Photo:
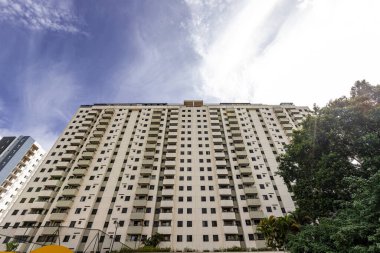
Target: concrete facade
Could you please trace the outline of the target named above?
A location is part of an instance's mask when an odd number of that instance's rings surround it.
[[[289,143],[292,130],[300,126],[300,122],[310,113],[309,108],[296,106],[290,103],[278,105],[246,104],[205,104],[201,101],[185,101],[184,104],[98,104],[80,107],[1,224],[3,234],[11,228],[13,235],[34,242],[57,241],[59,236],[60,243],[78,252],[83,252],[90,244],[91,238],[85,229],[98,229],[113,237],[115,242],[121,242],[133,248],[141,245],[141,241],[157,232],[164,235],[164,241],[159,246],[179,250],[190,249],[211,251],[235,246],[247,248],[265,248],[265,242],[256,229],[261,218],[272,215],[281,216],[295,209],[292,197],[282,179],[275,174],[278,166],[276,159],[284,150],[284,145]],[[37,228],[32,235],[18,227],[41,226],[65,227],[59,234],[49,227]],[[111,246],[102,244],[101,252],[108,252]],[[70,234],[69,227],[85,230]],[[0,237],[0,244],[8,238]],[[28,246],[21,249],[26,251]]]
[[[1,222],[31,177],[38,167],[38,165],[42,162],[45,152],[39,144],[32,138],[28,136],[24,136],[16,137],[13,136],[9,137],[3,137],[0,141],[0,152],[1,150],[0,159],[0,222]]]

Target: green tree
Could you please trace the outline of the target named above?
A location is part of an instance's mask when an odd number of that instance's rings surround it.
[[[6,250],[7,252],[11,252],[16,250],[19,244],[16,242],[10,242],[6,243]]]
[[[149,238],[147,239],[143,242],[145,246],[153,247],[157,247],[163,239],[163,235],[158,233],[155,234]]]
[[[380,252],[380,172],[378,172],[368,179],[358,178],[347,178],[346,180],[356,192],[353,195],[353,201],[346,205],[346,207],[339,210],[334,217],[326,218],[321,218],[318,224],[308,225],[304,226],[300,233],[288,236],[287,245],[287,249],[291,252],[361,252]]]
[[[267,218],[262,219],[259,224],[258,229],[264,236],[267,246],[271,248],[282,248],[286,245],[288,235],[292,233],[297,233],[300,228],[300,224],[297,223],[292,214],[288,214],[283,217],[279,217],[271,216]]]
[[[372,86],[365,81],[357,81],[351,90],[350,98],[343,97],[330,102],[327,106],[316,110],[316,115],[308,117],[300,130],[294,132],[292,142],[287,148],[287,152],[280,157],[279,173],[294,193],[295,199],[300,209],[308,214],[314,220],[324,217],[330,217],[352,200],[352,191],[349,190],[350,186],[344,179],[348,177],[368,178],[380,169],[380,85]]]

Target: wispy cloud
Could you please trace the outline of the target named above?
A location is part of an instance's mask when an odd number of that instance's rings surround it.
[[[75,16],[70,8],[70,1],[62,1],[61,3],[52,1],[40,0],[0,0],[0,21],[7,22],[23,26],[29,29],[36,30],[42,30],[61,31],[71,33],[85,33],[81,30],[79,19]]]
[[[380,42],[380,31],[377,27],[380,17],[376,12],[380,7],[380,2],[375,0],[356,1],[342,0],[294,1],[290,0],[278,1],[271,0],[267,1],[245,0],[239,1],[215,0],[206,5],[203,1],[186,0],[193,17],[192,25],[189,30],[192,35],[194,47],[202,59],[198,67],[202,80],[199,89],[200,94],[226,101],[248,101],[268,103],[278,103],[284,101],[291,101],[300,104],[311,105],[315,102],[322,106],[330,99],[345,94],[355,80],[365,78],[375,83],[380,81],[380,74],[376,69],[376,62],[380,53],[377,46]],[[209,16],[210,9],[218,15]]]
[[[45,149],[49,149],[55,141],[58,135],[57,128],[61,129],[62,124],[66,124],[69,120],[71,116],[73,106],[75,109],[76,96],[80,91],[72,73],[69,72],[65,66],[57,64],[49,66],[30,66],[20,78],[20,82],[23,83],[23,89],[19,91],[22,98],[20,101],[18,113],[12,113],[9,120],[12,124],[3,125],[0,129],[0,135],[30,135],[40,143]]]

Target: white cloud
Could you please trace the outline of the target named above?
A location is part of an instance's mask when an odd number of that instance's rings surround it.
[[[199,88],[202,95],[216,98],[222,101],[246,101],[268,103],[277,103],[288,101],[301,105],[311,105],[315,102],[322,106],[329,100],[349,93],[350,86],[358,79],[366,79],[374,84],[380,82],[380,74],[376,63],[380,56],[378,48],[380,41],[380,31],[377,26],[380,22],[380,17],[377,12],[380,8],[380,2],[375,0],[356,1],[352,0],[320,0],[316,1],[245,1],[239,2],[233,13],[223,14],[224,23],[219,23],[197,17],[206,15],[207,7],[195,8],[196,3],[188,1],[194,19],[201,20],[199,24],[192,26],[191,31],[193,35],[194,48],[198,51],[202,59],[199,69],[203,82]],[[217,31],[212,38],[201,36],[203,31],[200,27]],[[204,46],[199,50],[199,45]]]
[[[80,30],[79,25],[80,23],[78,19],[73,13],[71,9],[70,1],[59,1],[58,2],[42,0],[0,0],[0,21],[14,23],[28,28],[34,30],[45,30],[60,31],[72,33],[85,33]],[[64,2],[67,4],[62,4]]]

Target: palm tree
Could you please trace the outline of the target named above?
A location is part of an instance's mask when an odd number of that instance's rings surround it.
[[[258,231],[259,231],[263,234],[266,241],[267,246],[271,248],[276,248],[275,236],[276,232],[275,233],[276,227],[276,217],[272,215],[271,217],[265,218],[261,220],[258,226]]]

